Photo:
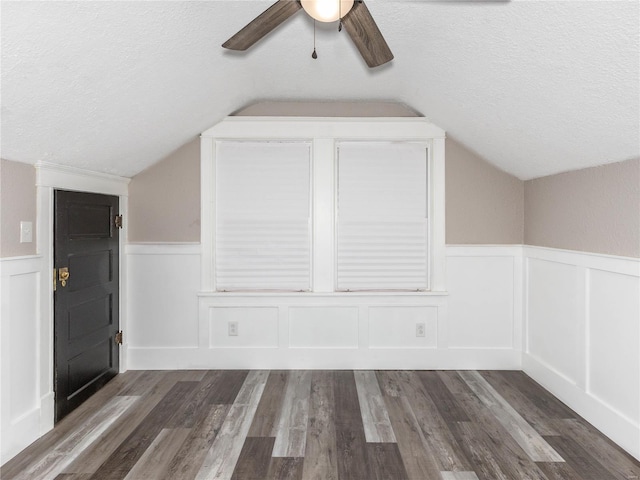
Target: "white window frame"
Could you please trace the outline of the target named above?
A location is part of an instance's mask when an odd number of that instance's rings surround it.
[[[201,135],[201,262],[201,292],[206,293],[216,292],[215,277],[215,141],[234,140],[259,141],[312,141],[312,147],[312,292],[300,295],[328,294],[345,295],[350,293],[336,292],[335,265],[335,172],[336,144],[341,141],[400,141],[424,143],[428,149],[429,255],[429,279],[430,291],[419,294],[446,292],[445,279],[445,132],[422,117],[370,118],[248,117],[228,117]]]
[[[372,289],[360,288],[352,290],[348,290],[338,289],[338,224],[339,220],[338,209],[338,200],[339,190],[338,186],[339,176],[339,148],[341,143],[354,143],[359,142],[365,144],[372,144],[376,143],[385,144],[399,143],[394,139],[388,139],[380,138],[375,140],[359,140],[357,141],[341,139],[335,141],[334,166],[335,175],[334,202],[334,225],[335,230],[334,241],[334,283],[336,292],[384,292],[382,293],[409,291],[417,291],[415,290],[387,288],[379,289]],[[401,143],[409,143],[421,146],[426,150],[426,198],[424,199],[426,203],[426,230],[427,228],[425,246],[427,259],[426,272],[426,289],[420,289],[419,292],[431,291],[431,277],[432,259],[430,254],[431,250],[431,243],[432,220],[431,216],[432,196],[430,191],[432,174],[431,169],[432,165],[430,147],[430,143],[423,141],[405,141]]]

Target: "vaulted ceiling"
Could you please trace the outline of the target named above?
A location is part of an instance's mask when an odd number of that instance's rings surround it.
[[[244,54],[221,49],[221,44],[273,2],[256,0],[162,1],[1,1],[1,158],[30,163],[43,161],[129,176],[140,172],[236,110],[258,100],[385,100],[403,102],[446,130],[447,134],[501,169],[523,179],[640,157],[639,1],[635,0],[601,1],[473,1],[367,0],[368,6],[396,57],[391,63],[374,70],[368,69],[345,32],[338,33],[336,25],[318,25],[317,42],[318,60],[312,60],[313,22],[301,12]]]

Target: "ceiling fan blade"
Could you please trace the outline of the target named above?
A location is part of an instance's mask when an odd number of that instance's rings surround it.
[[[233,50],[246,50],[277,27],[302,8],[300,2],[296,0],[279,0],[234,35],[222,45],[225,48]]]
[[[353,7],[342,21],[345,28],[367,64],[371,68],[379,66],[392,60],[394,56],[386,42],[364,2],[360,0],[356,0]]]

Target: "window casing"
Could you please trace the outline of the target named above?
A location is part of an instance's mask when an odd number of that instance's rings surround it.
[[[422,118],[368,118],[348,119],[338,118],[230,117],[202,134],[202,160],[201,164],[202,190],[202,277],[201,285],[202,293],[220,292],[239,291],[240,295],[267,290],[264,294],[269,296],[269,291],[307,291],[309,295],[345,295],[347,290],[375,296],[377,291],[399,291],[438,294],[445,291],[444,196],[444,131]],[[266,285],[246,282],[244,286],[228,282],[216,267],[225,265],[220,258],[224,235],[217,227],[230,220],[221,213],[218,205],[220,198],[217,164],[225,153],[225,145],[238,144],[280,145],[301,144],[307,148],[309,196],[306,221],[308,226],[308,269],[303,276],[309,281]],[[377,216],[369,212],[363,212],[383,227],[383,221],[392,222],[396,233],[406,233],[406,238],[413,237],[421,246],[415,246],[414,266],[418,273],[407,283],[348,284],[341,272],[340,254],[345,252],[342,234],[350,221],[345,204],[340,209],[340,157],[352,147],[362,147],[369,145],[376,147],[398,145],[419,151],[424,161],[424,176],[421,172],[414,175],[423,179],[424,200],[414,211],[420,213],[408,215],[412,208],[403,208],[406,204],[390,202],[393,210],[405,212],[397,215],[387,212]],[[397,259],[386,258],[396,268],[401,264]]]

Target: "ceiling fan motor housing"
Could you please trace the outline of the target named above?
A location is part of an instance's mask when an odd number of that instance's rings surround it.
[[[334,22],[339,20],[345,16],[350,11],[354,4],[354,0],[300,0],[302,6],[307,14],[316,20],[322,22]]]

